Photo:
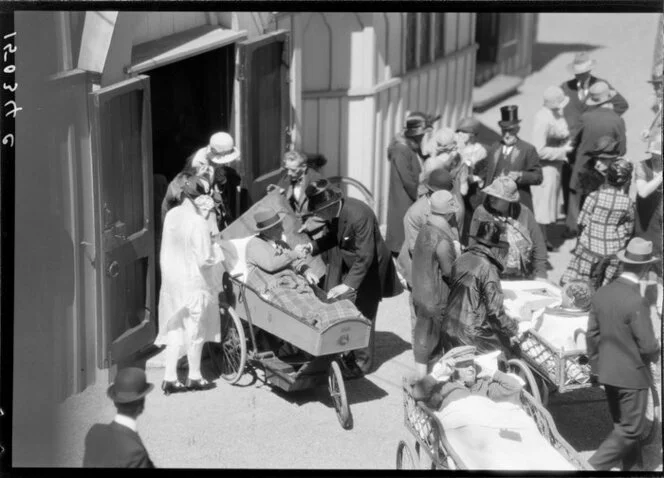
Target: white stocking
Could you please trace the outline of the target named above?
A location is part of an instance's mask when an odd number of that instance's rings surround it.
[[[175,381],[178,379],[177,374],[177,366],[180,353],[179,335],[180,331],[172,331],[168,333],[168,342],[165,352],[165,364],[164,381]]]
[[[190,344],[187,352],[187,356],[189,369],[188,374],[188,378],[192,380],[198,380],[202,379],[201,371],[200,370],[203,342],[196,341]]]

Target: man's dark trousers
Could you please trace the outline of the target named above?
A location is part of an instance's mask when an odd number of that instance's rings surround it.
[[[603,442],[593,456],[589,459],[589,463],[597,470],[609,470],[622,461],[622,470],[627,471],[635,466],[642,467],[642,459],[640,438],[644,432],[649,389],[628,389],[605,385],[605,390],[610,411],[614,424],[614,428],[610,435]]]

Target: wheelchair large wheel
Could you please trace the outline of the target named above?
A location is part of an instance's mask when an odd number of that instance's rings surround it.
[[[208,351],[216,369],[222,379],[231,384],[235,384],[239,380],[243,373],[246,364],[247,354],[247,345],[243,327],[240,319],[231,306],[227,309],[220,309],[221,332],[222,339],[221,343],[208,343]]]
[[[661,407],[659,394],[655,385],[652,385],[648,394],[648,404],[646,414],[646,423],[643,435],[642,436],[642,442],[647,444],[652,441],[656,434],[657,430],[661,429]]]
[[[400,440],[398,444],[396,456],[396,470],[404,470],[419,469],[415,460],[415,456],[408,445],[404,440]]]
[[[335,360],[330,363],[328,374],[328,389],[331,396],[337,417],[342,427],[347,430],[352,428],[352,417],[348,403],[343,377],[339,366],[336,360]]]
[[[532,395],[538,404],[542,403],[539,387],[538,386],[535,377],[525,362],[519,359],[510,359],[508,362],[508,371],[516,374],[525,381],[524,389]]]

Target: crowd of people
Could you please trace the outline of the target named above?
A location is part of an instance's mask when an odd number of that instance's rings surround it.
[[[626,129],[622,114],[629,108],[626,100],[605,81],[591,75],[593,60],[581,52],[570,66],[575,78],[545,90],[543,105],[532,120],[521,120],[517,105],[502,106],[498,125],[502,137],[491,146],[480,143],[481,122],[472,117],[461,119],[455,128],[435,128],[439,117],[417,112],[407,114],[403,128],[386,149],[390,170],[387,228],[384,240],[375,213],[366,203],[343,194],[321,175],[302,152],[288,151],[282,158],[283,175],[276,186],[284,194],[297,217],[314,218],[317,228],[308,244],[292,247],[282,240],[281,217],[275,210],[255,213],[256,235],[246,253],[251,265],[273,274],[287,269],[331,300],[350,300],[372,324],[369,347],[344,355],[342,362],[345,378],[360,377],[374,369],[375,325],[379,302],[409,289],[413,352],[418,376],[424,380],[445,353],[468,345],[479,354],[498,350],[507,358],[519,355],[517,322],[506,315],[501,280],[548,280],[549,252],[553,252],[552,225],[565,219],[567,238],[577,238],[572,260],[561,278],[561,285],[584,281],[599,290],[593,300],[589,338],[592,359],[599,364],[599,378],[615,389],[608,397],[617,430],[594,464],[601,468],[634,444],[620,416],[621,406],[640,421],[644,412],[641,394],[628,392],[642,385],[612,381],[604,371],[621,358],[604,346],[606,307],[598,297],[619,293],[605,289],[654,271],[661,282],[662,232],[662,146],[661,139],[662,71],[650,80],[658,97],[656,117],[644,135],[646,156],[634,150],[626,160]],[[239,176],[232,164],[241,157],[229,133],[221,132],[211,136],[209,145],[195,152],[168,187],[161,206],[159,328],[156,344],[166,346],[166,364],[161,388],[165,394],[205,389],[212,385],[200,374],[202,343],[220,340],[217,294],[222,290],[220,269],[224,260],[218,234],[235,219],[231,204]],[[643,355],[655,360],[654,346],[637,335],[624,372],[643,366]],[[134,372],[128,380],[122,373],[109,396],[115,400],[123,379],[138,385],[133,395],[140,403],[147,391],[144,375]],[[322,255],[327,266],[324,278],[312,276],[302,259]],[[86,442],[86,467],[109,458],[87,453],[100,439],[98,429]],[[189,366],[186,382],[178,380],[177,363],[184,348]],[[647,334],[646,318],[625,309],[638,333]],[[637,238],[655,249],[650,252],[634,252]],[[530,143],[520,137],[523,123],[531,127]],[[138,463],[152,464],[137,445]],[[448,394],[457,394],[466,389],[455,385]],[[143,406],[130,410],[134,419]],[[500,378],[511,389],[519,386]],[[120,418],[127,406],[118,407]],[[635,201],[629,187],[636,187]],[[635,273],[633,264],[642,265]]]

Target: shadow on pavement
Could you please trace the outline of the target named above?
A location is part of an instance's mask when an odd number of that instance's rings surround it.
[[[488,149],[494,143],[501,140],[501,136],[495,131],[487,126],[483,123],[481,123],[479,132],[477,136],[477,141],[485,146]],[[497,123],[500,119],[500,113],[496,113],[496,120],[495,127],[497,130],[498,126]]]
[[[563,233],[565,232],[566,228],[564,221],[560,221],[556,223],[549,226],[547,230],[547,238],[555,248],[558,248],[564,244],[568,239],[563,237]]]
[[[540,70],[560,54],[571,52],[578,52],[585,51],[590,52],[603,47],[598,45],[593,45],[581,43],[552,43],[538,42],[533,46],[532,63],[532,73]],[[560,82],[562,83],[566,77],[571,76],[566,70],[562,72]]]
[[[375,343],[374,370],[375,371],[379,369],[381,365],[385,363],[404,352],[411,349],[411,344],[407,342],[393,332],[377,331],[375,333]]]

